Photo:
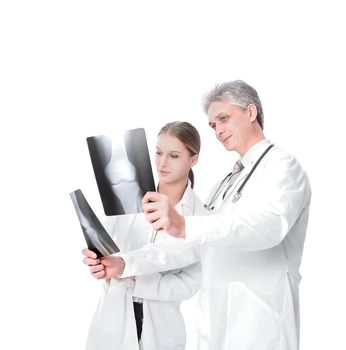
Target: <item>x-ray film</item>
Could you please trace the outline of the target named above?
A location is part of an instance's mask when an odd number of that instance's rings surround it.
[[[70,193],[71,198],[74,206],[81,226],[83,231],[84,235],[88,248],[97,254],[97,257],[101,257],[113,254],[119,252],[119,249],[113,240],[109,235],[91,208],[83,194],[81,190],[79,189],[75,191]]]
[[[104,211],[107,216],[115,215],[130,214],[142,212],[141,199],[147,191],[156,191],[149,154],[145,132],[146,131],[142,128],[128,130],[117,137],[105,135],[88,137],[87,142],[90,156]]]

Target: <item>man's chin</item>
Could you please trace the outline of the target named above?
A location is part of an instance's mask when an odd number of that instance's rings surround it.
[[[228,151],[233,151],[234,149],[230,144],[224,143],[223,144],[224,148]]]

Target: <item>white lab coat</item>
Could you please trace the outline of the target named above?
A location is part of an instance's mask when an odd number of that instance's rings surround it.
[[[200,265],[198,261],[200,255],[198,246],[193,246],[188,254],[193,257],[189,266],[164,273],[155,273],[137,277],[135,282],[132,278],[120,279],[112,279],[104,284],[105,292],[98,305],[89,332],[86,350],[134,350],[139,349],[137,338],[133,306],[133,297],[143,298],[143,325],[141,341],[141,349],[148,350],[181,350],[185,348],[186,334],[183,317],[180,311],[181,301],[192,297],[200,287]],[[115,240],[122,253],[139,248],[150,242],[153,234],[151,226],[142,214],[109,217],[105,224],[106,229]],[[188,185],[182,200],[177,204],[177,209],[186,215],[202,214],[204,210],[203,205]],[[179,240],[171,237],[164,232],[159,232],[153,245],[162,244],[169,246]]]
[[[233,201],[234,195],[255,162],[270,143],[268,140],[263,140],[251,148],[242,159],[245,168],[223,200],[219,199],[212,214],[217,215],[185,217],[187,246],[193,242],[202,244],[201,254],[202,280],[198,316],[199,350],[299,350],[299,271],[307,225],[311,193],[308,177],[294,157],[275,147],[264,157],[245,186],[241,198],[237,201]],[[182,261],[177,261],[168,248],[164,247],[159,251],[149,247],[125,255],[127,265],[123,277],[128,274],[152,272],[157,269],[177,267]],[[151,251],[151,262],[139,267],[138,262],[148,257]],[[185,254],[188,262],[193,258]],[[165,264],[160,263],[165,255]]]

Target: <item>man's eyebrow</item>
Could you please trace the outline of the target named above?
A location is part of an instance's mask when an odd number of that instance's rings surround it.
[[[219,120],[222,118],[220,117],[226,116],[230,116],[229,114],[223,112],[219,113],[216,117],[215,115],[215,119]],[[209,122],[209,124],[210,126],[215,124],[215,122]]]
[[[214,118],[219,119],[224,116],[230,116],[230,114],[222,112],[220,113]]]

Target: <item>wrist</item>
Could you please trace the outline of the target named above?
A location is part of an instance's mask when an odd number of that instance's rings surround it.
[[[120,278],[123,274],[125,267],[126,264],[125,263],[124,259],[120,256],[118,256],[119,262],[117,271],[117,275],[116,277]]]

